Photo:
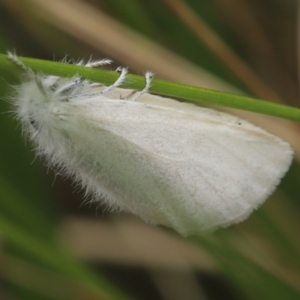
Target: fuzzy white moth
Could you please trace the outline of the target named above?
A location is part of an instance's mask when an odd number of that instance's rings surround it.
[[[60,168],[80,182],[95,201],[101,201],[111,208],[124,210],[135,214],[152,224],[161,224],[175,229],[183,235],[189,235],[239,222],[243,220],[271,194],[289,168],[293,154],[291,147],[281,139],[238,117],[147,93],[153,74],[146,72],[146,86],[142,91],[138,92],[117,88],[125,79],[127,70],[123,67],[119,79],[112,85],[107,87],[78,77],[68,78],[36,74],[26,66],[13,53],[8,53],[8,58],[26,71],[28,79],[16,87],[16,94],[13,99],[16,113],[26,132],[37,147],[37,152],[47,157],[49,164]],[[93,67],[110,63],[109,59],[86,63],[85,67]]]

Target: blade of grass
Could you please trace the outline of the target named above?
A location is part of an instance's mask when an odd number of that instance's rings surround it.
[[[300,109],[294,108],[257,99],[229,93],[206,89],[155,79],[152,85],[151,92],[170,97],[177,98],[198,104],[202,103],[207,103],[211,105],[217,105],[235,108],[284,118],[296,121],[300,121]],[[112,84],[118,78],[119,74],[115,72],[98,69],[87,68],[73,65],[34,59],[19,57],[26,65],[32,68],[35,72],[40,71],[48,74],[65,77],[73,76],[76,74],[93,81],[105,84]],[[145,83],[143,77],[135,75],[128,75],[127,79],[126,88],[142,89]],[[0,66],[6,69],[18,69],[4,54],[0,54]]]
[[[77,282],[77,284],[83,288],[85,288],[96,295],[103,297],[102,299],[128,300],[132,298],[126,296],[104,278],[97,274],[97,275],[92,272],[73,258],[69,253],[67,253],[61,248],[54,244],[48,243],[36,238],[19,226],[18,226],[4,216],[0,214],[0,223],[1,233],[6,239],[25,252],[33,256],[33,257],[47,266],[61,273]]]
[[[296,300],[300,298],[300,293],[294,288],[283,281],[280,277],[270,273],[234,249],[226,240],[226,232],[222,237],[222,232],[220,233],[216,233],[215,237],[217,237],[218,243],[212,239],[212,237],[199,236],[195,238],[195,242],[206,249],[209,253],[213,255],[225,274],[226,274],[241,292],[250,297],[250,299],[262,300],[267,299],[283,299]]]

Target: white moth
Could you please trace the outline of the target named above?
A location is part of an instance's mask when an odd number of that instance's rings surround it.
[[[183,235],[197,234],[203,231],[225,226],[242,221],[271,194],[290,166],[293,154],[291,147],[284,141],[247,121],[231,115],[153,95],[147,93],[152,77],[150,72],[146,73],[146,86],[142,91],[138,92],[117,88],[125,79],[127,70],[123,67],[119,79],[112,85],[107,87],[78,77],[68,78],[36,74],[26,66],[13,53],[8,53],[8,58],[26,71],[28,79],[16,87],[16,94],[13,99],[16,113],[30,139],[34,141],[38,153],[46,156],[49,164],[60,168],[80,182],[93,197],[93,201],[100,201],[111,208],[124,210],[139,216],[150,224],[161,224],[175,229]],[[85,67],[93,67],[110,63],[109,59],[86,63]]]

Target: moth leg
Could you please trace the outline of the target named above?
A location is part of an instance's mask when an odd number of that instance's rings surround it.
[[[130,101],[137,101],[143,94],[148,93],[150,86],[151,88],[151,83],[154,76],[153,72],[147,71],[145,75],[146,83],[146,84],[143,90],[139,91],[134,91],[132,95],[130,97]]]
[[[127,68],[123,68],[119,67],[116,71],[120,71],[121,73],[117,80],[111,85],[105,88],[101,93],[104,94],[116,88],[122,84],[124,83],[126,76],[128,72]]]
[[[82,77],[76,77],[71,80],[67,82],[60,87],[55,90],[54,95],[66,95],[70,94],[79,86],[83,84],[84,80]]]

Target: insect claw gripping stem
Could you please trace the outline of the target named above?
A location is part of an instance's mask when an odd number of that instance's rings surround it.
[[[111,91],[119,86],[124,83],[124,82],[126,78],[127,72],[128,74],[128,69],[126,68],[120,67],[117,70],[117,71],[121,71],[121,73],[119,77],[115,82],[115,83],[109,86],[102,91],[102,94],[104,94],[110,91]]]

